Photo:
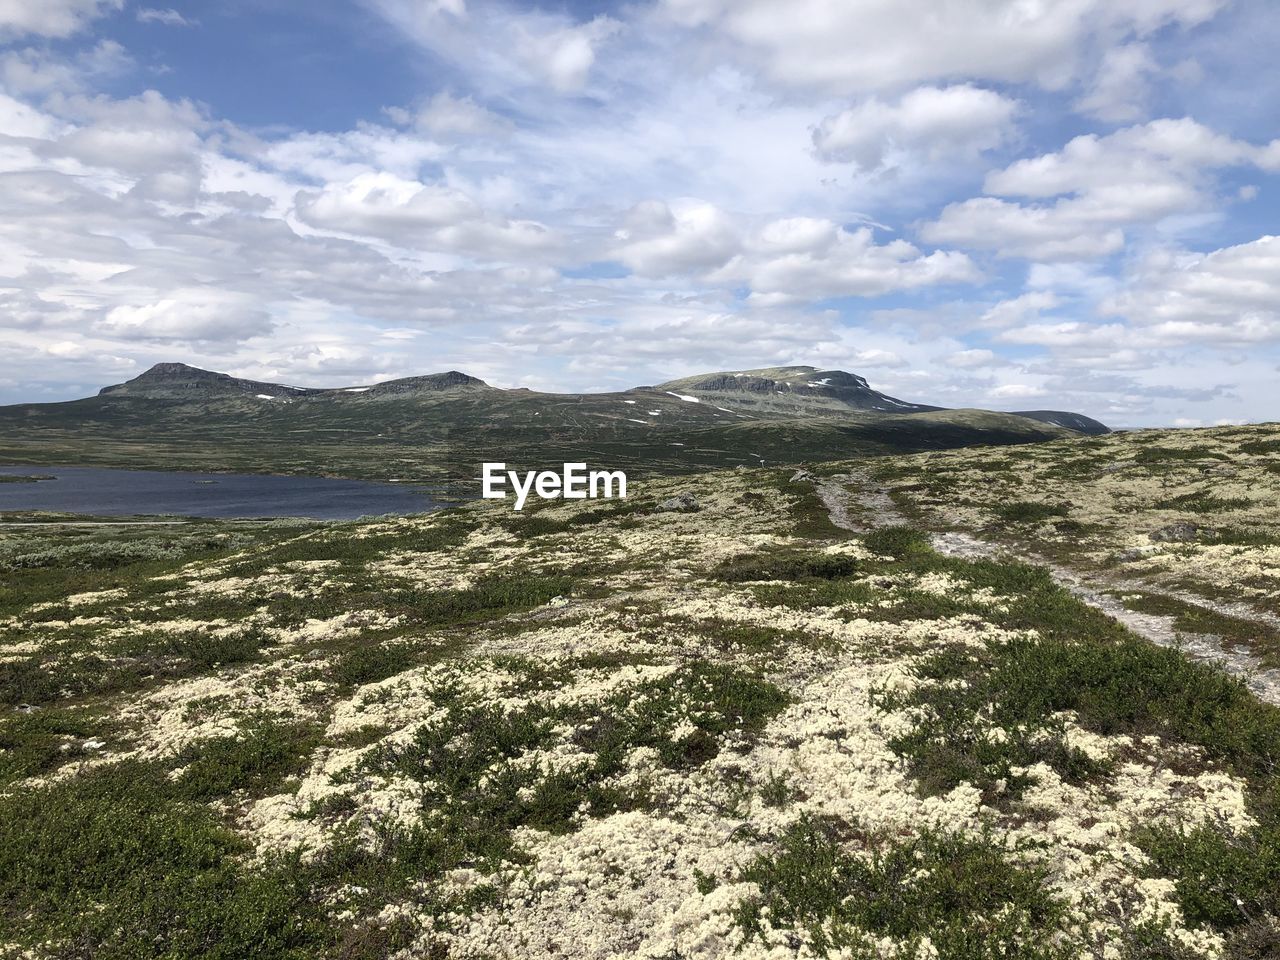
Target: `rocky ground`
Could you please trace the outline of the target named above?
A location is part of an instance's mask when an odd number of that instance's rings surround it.
[[[0,957],[910,958],[1275,958],[1280,947],[1280,709],[1267,702],[1277,604],[1280,430],[1260,427],[1132,435],[811,467],[812,475],[744,469],[642,484],[626,502],[559,504],[520,514],[492,502],[418,518],[351,524],[290,523],[118,528],[6,526],[0,537]]]
[[[934,543],[942,552],[1009,553],[1044,565],[1070,590],[1155,642],[1181,646],[1195,656],[1211,659],[1248,680],[1261,697],[1280,702],[1280,427],[1262,426],[1115,434],[1076,443],[1043,445],[978,457],[971,450],[881,461],[850,485],[852,494],[887,498],[887,515],[910,518],[934,531]]]

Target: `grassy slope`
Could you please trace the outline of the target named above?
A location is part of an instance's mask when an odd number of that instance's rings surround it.
[[[116,397],[0,408],[0,461],[42,464],[73,463],[116,466],[337,475],[371,479],[473,477],[484,459],[531,467],[576,460],[642,474],[686,473],[721,466],[769,464],[947,448],[970,443],[1017,443],[1064,437],[1068,431],[1013,416],[979,411],[953,411],[905,416],[850,415],[836,419],[757,420],[703,403],[688,403],[660,391],[574,396],[469,388],[390,399],[334,394],[285,401],[227,397],[197,402]]]
[[[970,531],[997,543],[1007,543],[1070,566],[1105,586],[1110,580],[1129,585],[1121,597],[1138,611],[1177,617],[1180,631],[1217,634],[1250,650],[1268,666],[1280,666],[1280,629],[1248,614],[1280,615],[1280,425],[1192,430],[1155,430],[1006,450],[995,456],[977,451],[955,451],[878,462],[872,470],[907,513],[932,526]],[[1166,594],[1242,610],[1245,619],[1206,612]]]
[[[412,956],[805,955],[971,958],[1266,958],[1280,935],[1280,804],[1276,789],[1280,713],[1216,670],[1144,642],[1059,589],[1043,571],[1011,562],[939,557],[918,530],[893,527],[855,538],[831,526],[810,487],[762,469],[642,482],[628,502],[552,506],[519,517],[492,504],[373,524],[196,524],[178,529],[6,529],[0,547],[0,957],[382,957],[407,948]],[[1123,437],[1060,446],[1038,469],[1095,470],[1171,444]],[[899,488],[940,483],[936,459],[884,465]],[[1176,435],[1184,443],[1272,443],[1260,430]],[[701,502],[694,513],[653,513],[653,504],[680,489]],[[1008,505],[978,502],[975,481],[954,516]],[[1165,520],[1164,508],[1134,508],[1134,524]]]

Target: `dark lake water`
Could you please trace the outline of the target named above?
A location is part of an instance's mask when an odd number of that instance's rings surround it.
[[[350,519],[391,514],[400,515],[425,512],[445,506],[423,490],[412,485],[326,478],[213,474],[126,470],[71,466],[0,466],[0,475],[51,476],[57,479],[34,482],[0,482],[0,512],[41,510],[96,515],[170,515],[217,518],[303,517],[321,519]]]

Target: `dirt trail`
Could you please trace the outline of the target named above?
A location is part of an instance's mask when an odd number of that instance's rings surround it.
[[[1189,605],[1228,616],[1280,626],[1280,619],[1233,604],[1221,604],[1109,575],[1096,578],[1092,584],[1086,583],[1079,573],[1031,554],[1022,554],[963,532],[952,531],[932,534],[933,547],[942,555],[966,558],[1006,556],[1047,569],[1056,582],[1084,602],[1116,620],[1140,636],[1158,645],[1176,648],[1197,659],[1218,663],[1230,674],[1240,677],[1261,700],[1280,705],[1280,670],[1262,668],[1258,660],[1246,652],[1224,646],[1222,638],[1214,635],[1185,633],[1174,628],[1175,617],[1131,611],[1110,592],[1159,593]],[[855,471],[817,481],[816,489],[835,526],[862,534],[876,528],[908,523],[887,493],[863,473]]]

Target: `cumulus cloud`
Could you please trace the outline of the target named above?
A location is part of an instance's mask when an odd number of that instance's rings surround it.
[[[434,136],[445,137],[459,136],[464,137],[484,136],[508,132],[512,126],[509,121],[475,102],[472,97],[458,97],[447,91],[443,91],[436,94],[411,117],[406,114],[403,119],[412,121],[419,130]]]
[[[1145,37],[1168,25],[1191,26],[1211,18],[1228,0],[1143,0],[1139,3],[1114,3],[1109,0],[1074,0],[1056,3],[1027,3],[1022,0],[955,0],[941,5],[934,0],[800,0],[782,5],[771,0],[662,0],[665,11],[680,24],[712,29],[740,48],[745,57],[759,64],[774,80],[793,86],[815,87],[841,94],[881,90],[961,77],[983,81],[1031,82],[1053,90],[1065,86],[1079,71],[1083,47],[1125,36]]]
[[[998,365],[1003,361],[990,349],[968,349],[950,354],[945,359],[948,366],[964,369],[986,368]]]
[[[611,255],[641,275],[653,277],[688,273],[720,266],[727,262],[740,247],[740,233],[727,214],[710,204],[694,202],[680,204],[674,209],[661,200],[649,200],[636,205],[627,214],[624,225],[614,234],[618,242]]]
[[[1045,320],[1029,313],[1022,322],[999,331],[997,342],[1037,347],[1050,351],[1057,363],[1096,368],[1146,370],[1160,363],[1161,353],[1172,357],[1190,350],[1203,363],[1203,349],[1264,348],[1280,341],[1280,238],[1267,236],[1251,242],[1204,253],[1165,251],[1147,258],[1126,280],[1121,290],[1102,299],[1093,318]]]
[[[1017,162],[988,176],[984,187],[990,193],[1007,196],[1039,197],[1096,192],[1118,184],[1128,188],[1139,182],[1160,183],[1186,179],[1200,170],[1222,167],[1252,165],[1271,171],[1280,170],[1280,138],[1264,146],[1225,136],[1191,118],[1158,120],[1130,127],[1106,136],[1091,134],[1073,138],[1062,150]]]
[[[117,78],[126,73],[134,66],[132,58],[118,42],[100,39],[96,44],[68,54],[58,55],[49,50],[29,47],[11,49],[0,52],[0,85],[11,95],[46,95],[53,92],[65,94],[80,92],[96,83]]]
[[[1107,122],[1129,122],[1140,118],[1150,94],[1151,82],[1159,67],[1148,44],[1137,42],[1116,47],[1106,51],[1098,68],[1083,94],[1075,101],[1074,107],[1077,111]]]
[[[973,283],[981,274],[965,254],[954,251],[936,251],[926,254],[912,244],[900,239],[877,245],[871,228],[846,229],[829,223],[823,233],[809,226],[810,243],[802,247],[793,241],[780,246],[770,238],[770,227],[777,231],[777,223],[761,231],[745,253],[738,255],[715,274],[713,278],[747,283],[752,291],[751,298],[754,303],[773,305],[847,296],[867,297],[937,285]],[[783,231],[791,240],[795,228]]]
[[[142,23],[157,23],[165,26],[184,27],[198,26],[197,21],[189,19],[177,11],[169,8],[139,8],[136,13],[136,19]]]
[[[1104,137],[1093,134],[1076,137],[1060,151],[1018,161],[986,177],[987,196],[947,205],[936,220],[923,226],[922,236],[931,242],[994,250],[1001,256],[1034,258],[1041,260],[1083,260],[1115,253],[1125,245],[1125,227],[1154,222],[1174,215],[1209,209],[1213,200],[1211,172],[1224,167],[1253,166],[1268,171],[1280,170],[1280,139],[1263,146],[1225,136],[1189,118],[1160,120],[1127,128]],[[1026,203],[1002,198],[1007,197],[1053,202]]]
[[[123,7],[123,0],[0,0],[0,37],[7,33],[17,35],[34,35],[53,38],[67,37],[83,29],[89,22]]]
[[[541,30],[522,21],[517,21],[517,53],[527,64],[531,72],[542,77],[553,89],[562,92],[576,92],[584,87],[597,55],[597,49],[621,29],[618,21],[602,16],[584,24],[549,30]]]
[[[407,231],[413,233],[454,224],[480,215],[478,207],[469,197],[455,189],[405,180],[391,173],[364,173],[347,182],[330,184],[318,193],[299,194],[298,211],[303,220],[316,226],[374,235]]]
[[[55,135],[58,125],[52,117],[29,105],[4,94],[0,94],[0,136],[11,138],[50,139]]]
[[[996,400],[1019,400],[1042,397],[1049,393],[1043,386],[1022,383],[1009,383],[992,388],[987,395]]]
[[[73,124],[44,150],[47,155],[71,158],[86,165],[138,175],[173,173],[177,168],[191,166],[201,145],[201,132],[207,125],[198,108],[189,101],[172,101],[152,90],[133,98],[114,100],[98,97],[73,96],[54,101],[59,113]]]
[[[1280,237],[1266,235],[1254,241],[1204,253],[1165,253],[1146,260],[1125,290],[1103,303],[1101,312],[1126,318],[1142,327],[1143,336],[1176,343],[1217,343],[1246,345],[1280,340]]]
[[[531,255],[556,250],[561,241],[557,233],[535,221],[506,219],[487,214],[473,198],[453,187],[405,180],[389,172],[361,174],[348,181],[330,184],[318,192],[301,191],[295,203],[299,219],[313,227],[382,239],[401,245],[430,245],[439,251],[478,254],[492,260],[518,253]]]
[[[921,234],[931,242],[995,250],[1002,256],[1033,258],[1044,260],[1068,260],[1096,258],[1117,252],[1124,246],[1125,236],[1122,230],[1115,227],[1098,229],[1096,212],[1090,208],[1079,209],[1078,205],[1065,203],[1054,207],[1030,207],[994,198],[977,198],[948,205],[937,220],[925,226]],[[1103,217],[1113,217],[1113,213],[1102,211]]]
[[[1039,318],[1042,312],[1056,308],[1062,303],[1059,296],[1051,291],[1035,290],[995,304],[983,313],[981,319],[981,326],[1002,328],[1025,323]]]
[[[137,339],[170,342],[198,343],[211,341],[238,342],[268,333],[273,326],[270,316],[243,298],[215,290],[188,289],[173,292],[170,296],[152,303],[113,307],[95,326],[96,332],[129,340]]]
[[[1240,241],[1212,218],[1264,214],[1280,162],[1280,145],[1260,143],[1245,108],[1266,111],[1262,88],[1235,113],[1210,111],[1187,84],[1158,91],[1160,103],[1182,102],[1197,119],[1143,122],[1157,82],[1249,19],[1179,35],[1223,6],[1218,0],[1028,3],[1017,0],[798,0],[684,0],[616,7],[609,17],[503,0],[364,0],[417,48],[387,47],[428,69],[389,73],[425,78],[374,103],[346,130],[280,112],[281,125],[245,129],[176,94],[105,95],[145,86],[126,49],[83,28],[118,5],[54,0],[38,6],[0,1],[0,39],[18,38],[13,10],[24,10],[24,38],[80,30],[70,41],[0,49],[0,383],[20,384],[35,365],[65,383],[96,384],[113,371],[182,355],[191,361],[270,379],[339,383],[455,366],[501,382],[548,388],[622,386],[718,367],[800,362],[872,371],[890,393],[952,405],[1025,405],[1011,390],[1045,389],[1035,404],[1165,421],[1196,402],[1205,421],[1248,414],[1238,396],[1268,396],[1275,370],[1273,259],[1263,240],[1204,254],[1177,250],[1192,226]],[[129,18],[181,27],[162,5],[129,6]],[[147,44],[181,41],[176,31],[151,29]],[[1206,60],[1205,89],[1227,97]],[[977,190],[979,165],[1003,157]],[[184,92],[179,74],[151,81]],[[1133,124],[1089,133],[1092,122]]]
[[[749,288],[751,304],[773,306],[844,296],[866,297],[946,283],[970,283],[980,274],[967,256],[950,250],[926,254],[903,239],[877,244],[871,227],[848,229],[824,218],[796,217],[770,221],[751,229],[709,203],[682,203],[674,208],[658,200],[634,206],[616,237],[620,242],[611,255],[644,277],[697,274],[707,283]]]
[[[825,118],[812,134],[815,150],[822,159],[832,162],[848,162],[865,171],[872,171],[888,163],[893,155],[918,153],[934,161],[946,157],[951,160],[997,148],[1010,137],[1018,102],[993,91],[965,84],[943,88],[922,86],[889,104],[873,96],[851,108]]]
[[[586,85],[601,48],[623,28],[619,21],[602,15],[581,23],[566,15],[504,3],[499,0],[430,0],[363,0],[412,40],[447,61],[464,62],[476,78],[496,88],[512,90],[531,81],[563,94],[580,92]]]
[[[1115,349],[1132,338],[1132,330],[1121,324],[1095,324],[1076,321],[1065,321],[1054,323],[1035,323],[1002,332],[998,337],[1002,342],[1064,348],[1091,348],[1099,350]]]

